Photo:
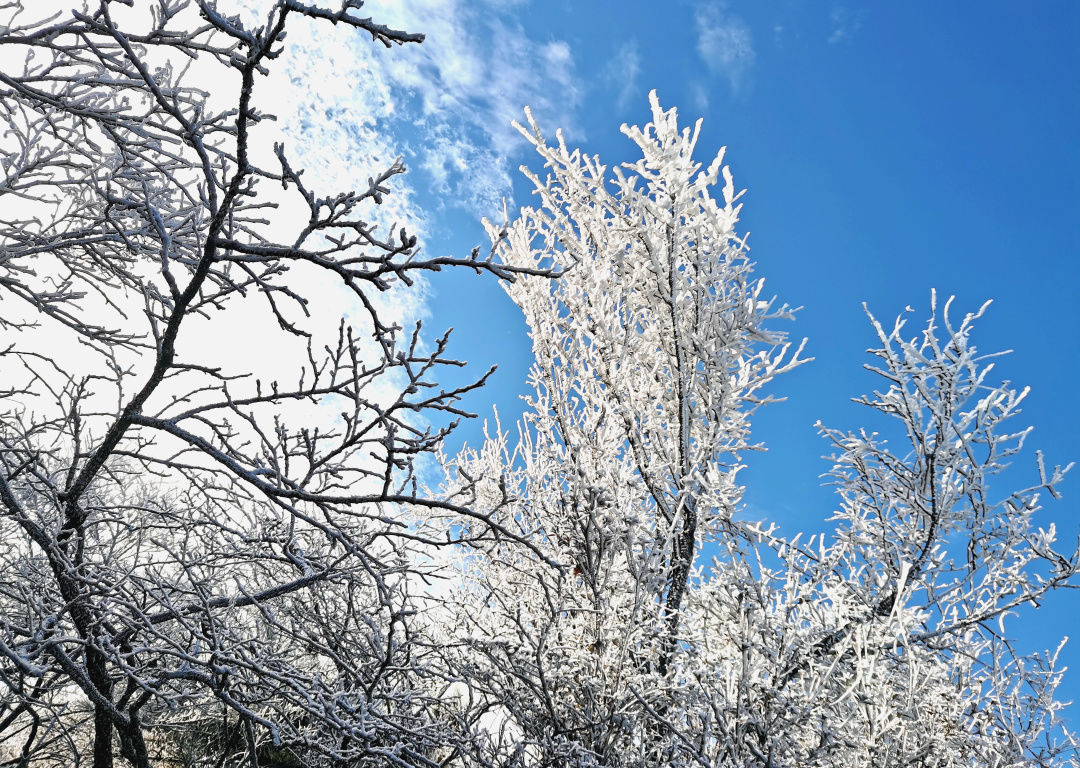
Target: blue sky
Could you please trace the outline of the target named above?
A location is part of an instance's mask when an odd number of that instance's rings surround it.
[[[926,314],[932,287],[966,311],[995,300],[975,339],[982,350],[1016,350],[997,364],[998,377],[1033,387],[1023,417],[1036,427],[1029,444],[1043,449],[1050,464],[1080,460],[1077,383],[1080,378],[1080,327],[1074,302],[1080,283],[1080,3],[833,3],[805,0],[760,0],[736,3],[486,0],[426,0],[410,3],[385,0],[371,12],[429,36],[418,50],[357,51],[370,68],[354,109],[412,169],[406,191],[429,251],[460,254],[485,241],[478,216],[496,216],[502,196],[524,203],[526,191],[514,168],[535,162],[507,125],[529,103],[546,129],[565,128],[569,140],[613,164],[631,158],[631,144],[617,130],[622,122],[643,124],[648,118],[647,91],[656,88],[663,106],[678,106],[683,123],[705,118],[698,151],[705,161],[723,144],[738,186],[748,188],[741,226],[771,293],[802,310],[789,330],[816,360],[776,384],[788,401],[760,412],[754,430],[770,451],[748,459],[746,516],[776,520],[786,532],[823,530],[835,501],[820,480],[827,448],[812,426],[819,419],[833,427],[858,428],[865,417],[849,399],[875,384],[861,368],[873,339],[860,302],[887,321],[911,304],[914,329]],[[518,312],[491,280],[459,272],[438,274],[430,283],[427,305],[432,330],[456,327],[453,349],[478,372],[498,363],[500,371],[469,406],[486,415],[496,403],[505,423],[517,417],[531,352]],[[1080,593],[1060,594],[1011,623],[1028,650],[1054,647],[1064,633],[1077,636],[1064,655],[1071,669],[1060,692],[1080,701]],[[1067,550],[1080,532],[1080,470],[1043,516],[1056,522]],[[476,440],[479,424],[464,427],[459,437]]]

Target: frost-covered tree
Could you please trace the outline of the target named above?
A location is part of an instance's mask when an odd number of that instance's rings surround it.
[[[423,522],[432,509],[468,518],[472,511],[416,492],[414,460],[437,446],[460,411],[459,396],[478,385],[439,387],[439,370],[460,364],[446,354],[446,337],[427,343],[395,320],[394,298],[421,273],[459,264],[507,278],[522,270],[479,257],[424,257],[406,230],[373,224],[402,164],[393,162],[350,191],[323,191],[268,128],[266,76],[282,64],[286,30],[305,24],[349,26],[387,47],[419,42],[423,36],[388,28],[360,14],[362,0],[325,4],[286,0],[262,3],[261,22],[247,24],[210,0],[102,1],[50,17],[39,3],[0,2],[0,640],[0,761],[9,766],[112,766],[118,755],[132,765],[430,765],[453,749],[462,731],[438,715],[440,672],[413,625],[415,585],[431,565],[432,547],[452,545],[453,535],[433,536]]]
[[[993,479],[1020,450],[1027,432],[1010,424],[1025,393],[991,381],[992,365],[970,343],[975,314],[955,323],[946,304],[914,338],[873,321],[882,346],[874,352],[883,389],[860,401],[892,420],[895,434],[823,432],[834,445],[839,504],[833,534],[803,542],[741,519],[738,474],[742,453],[752,449],[749,420],[775,377],[802,361],[774,324],[791,313],[767,297],[736,231],[740,199],[721,153],[706,168],[692,158],[699,130],[678,129],[675,110],[663,111],[652,95],[652,122],[643,129],[622,127],[642,158],[614,169],[558,140],[549,146],[532,117],[521,131],[545,163],[542,175],[526,172],[538,200],[507,227],[488,226],[503,263],[531,271],[555,265],[568,269],[558,282],[523,280],[506,287],[529,326],[535,356],[527,412],[513,437],[500,429],[460,456],[451,474],[466,501],[490,512],[515,538],[494,542],[465,559],[466,580],[454,631],[466,640],[450,658],[463,679],[460,707],[472,715],[480,734],[469,760],[521,766],[1055,766],[1075,758],[1075,743],[1058,721],[1053,656],[1022,657],[1010,646],[1002,620],[1012,610],[1076,579],[1078,559],[1053,550],[1054,532],[1033,527],[1041,491],[1053,493],[1064,472],[1042,469],[1032,487],[1002,495]]]

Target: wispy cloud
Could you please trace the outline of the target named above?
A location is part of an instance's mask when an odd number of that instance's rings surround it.
[[[391,25],[425,32],[425,43],[392,52],[375,52],[368,57],[372,72],[395,93],[418,100],[421,115],[410,122],[420,132],[425,154],[423,167],[431,172],[436,187],[451,204],[463,206],[475,214],[492,215],[511,186],[506,158],[521,146],[522,140],[510,123],[521,118],[523,107],[529,105],[543,126],[561,127],[572,135],[578,130],[575,109],[580,100],[571,47],[563,40],[535,41],[512,16],[512,4],[502,0],[469,3],[462,0],[423,0],[411,3],[382,0],[371,11]]]
[[[706,112],[710,102],[708,90],[704,83],[696,82],[691,84],[690,89],[690,94],[697,112],[701,114]]]
[[[606,65],[602,74],[603,80],[612,86],[616,94],[616,104],[619,109],[625,109],[637,94],[638,88],[638,81],[641,70],[641,60],[637,40],[632,38],[622,43],[617,47],[613,56]]]
[[[843,6],[835,6],[831,11],[830,17],[832,30],[827,42],[833,44],[838,43],[855,35],[861,27],[865,16],[865,10],[858,10],[854,11]]]
[[[561,127],[571,135],[578,133],[576,111],[580,96],[571,48],[565,40],[534,40],[515,18],[517,0],[372,0],[363,10],[390,27],[425,33],[425,43],[386,50],[352,31],[300,22],[294,25],[287,40],[295,88],[281,90],[279,110],[305,133],[305,144],[317,146],[326,162],[317,172],[367,172],[414,147],[413,172],[399,186],[419,183],[439,196],[436,207],[460,207],[477,216],[496,213],[511,185],[508,157],[521,148],[523,141],[509,123],[523,116],[523,107],[529,105],[543,126]],[[402,188],[397,200],[422,232],[425,218],[414,190]],[[255,0],[233,0],[237,4],[255,7]]]
[[[748,77],[756,59],[751,33],[747,24],[738,16],[729,12],[723,6],[708,5],[699,7],[696,14],[697,36],[697,51],[711,73],[726,78],[733,92],[742,93],[748,86]]]

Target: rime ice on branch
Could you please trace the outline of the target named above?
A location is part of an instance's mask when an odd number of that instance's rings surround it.
[[[740,519],[737,477],[742,452],[752,449],[749,420],[773,378],[802,361],[772,324],[791,313],[767,298],[735,228],[740,199],[721,154],[705,169],[692,157],[699,129],[678,129],[675,110],[663,111],[653,94],[651,124],[623,130],[643,156],[617,169],[566,145],[560,133],[550,146],[531,117],[522,131],[545,164],[541,174],[523,169],[538,200],[506,228],[488,227],[505,263],[535,268],[555,263],[568,269],[558,282],[523,280],[507,287],[529,325],[535,357],[528,410],[514,440],[500,429],[457,459],[467,498],[559,565],[553,571],[518,541],[500,542],[473,559],[458,626],[473,639],[458,661],[487,717],[487,759],[532,765],[665,766],[1061,765],[1075,757],[1075,742],[1058,720],[1054,656],[1017,657],[1000,627],[1008,611],[1076,581],[1077,556],[1054,551],[1054,531],[1033,528],[1040,489],[1052,493],[1064,470],[1040,471],[1036,486],[1000,496],[990,485],[1028,434],[1009,425],[1025,393],[990,382],[991,367],[969,342],[977,312],[957,324],[934,305],[928,327],[912,340],[873,321],[882,346],[873,352],[885,390],[859,400],[895,421],[892,437],[823,430],[838,450],[834,472],[840,499],[835,535],[802,542]],[[706,541],[721,553],[710,566],[697,557]]]
[[[136,767],[189,758],[218,766],[278,759],[427,766],[462,742],[462,724],[442,720],[430,649],[411,628],[416,610],[409,585],[429,567],[431,548],[454,543],[423,523],[432,507],[468,518],[473,511],[417,494],[413,461],[436,447],[460,415],[460,395],[482,384],[440,388],[439,370],[462,364],[447,355],[446,336],[428,345],[385,314],[377,297],[445,266],[462,265],[510,279],[523,270],[482,256],[426,258],[403,228],[377,228],[370,220],[404,166],[392,162],[352,190],[327,193],[295,164],[297,135],[273,146],[269,140],[266,77],[286,59],[285,32],[297,25],[334,23],[388,47],[422,41],[422,35],[394,30],[362,16],[360,0],[343,0],[336,10],[298,0],[267,2],[259,25],[244,24],[209,1],[102,2],[41,21],[36,4],[0,3],[0,308],[0,503],[0,758],[8,765],[110,765],[120,756]],[[273,375],[230,371],[218,348],[249,352]],[[316,321],[340,293],[351,310],[322,328]]]

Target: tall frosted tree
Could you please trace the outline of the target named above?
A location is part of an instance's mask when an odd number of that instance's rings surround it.
[[[477,448],[460,455],[450,481],[463,483],[462,497],[494,515],[517,539],[494,543],[464,561],[468,578],[455,630],[469,638],[454,660],[467,680],[461,706],[482,711],[477,764],[608,766],[834,766],[1059,765],[1075,756],[1075,743],[1058,721],[1053,656],[1016,656],[1001,623],[1009,611],[1075,579],[1078,557],[1053,550],[1054,532],[1033,527],[1040,492],[1054,493],[1063,470],[1044,471],[1041,454],[1034,486],[1002,495],[990,486],[1028,434],[1010,423],[1025,393],[990,381],[992,365],[970,343],[976,312],[955,323],[946,304],[914,338],[872,320],[881,345],[874,353],[883,389],[860,401],[893,420],[895,435],[822,431],[834,445],[839,503],[834,534],[801,542],[741,518],[738,476],[754,410],[770,399],[768,384],[802,360],[775,325],[792,314],[767,296],[735,228],[741,204],[722,152],[706,167],[693,158],[699,127],[679,129],[675,110],[663,111],[653,93],[651,124],[623,129],[641,159],[612,169],[557,138],[550,146],[531,117],[521,131],[545,164],[539,175],[524,169],[538,201],[505,227],[487,226],[503,263],[531,270],[558,265],[568,271],[558,282],[522,280],[506,288],[528,323],[535,357],[526,414],[514,437],[498,428]]]

